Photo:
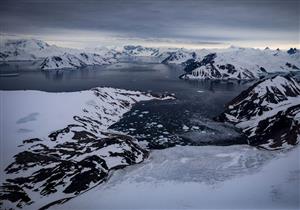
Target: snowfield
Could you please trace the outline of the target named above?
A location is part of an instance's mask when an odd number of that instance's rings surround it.
[[[99,186],[61,206],[54,206],[50,209],[164,209],[283,209],[299,209],[300,185],[300,148],[297,147],[288,152],[269,151],[261,150],[246,145],[244,146],[230,146],[226,147],[208,146],[197,147],[189,146],[180,146],[151,152],[149,159],[141,164],[129,167],[115,173],[105,185]]]

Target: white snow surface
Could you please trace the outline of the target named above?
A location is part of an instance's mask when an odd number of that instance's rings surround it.
[[[0,144],[2,158],[1,159],[1,171],[3,172],[4,168],[10,164],[14,155],[23,150],[23,148],[18,147],[24,139],[37,138],[42,139],[52,132],[65,127],[76,122],[73,118],[75,116],[84,116],[101,122],[100,130],[105,131],[111,125],[115,123],[121,118],[124,113],[128,112],[133,104],[139,101],[151,100],[156,98],[149,95],[142,94],[141,92],[110,88],[102,87],[104,88],[97,88],[103,96],[97,97],[92,90],[76,92],[50,93],[39,91],[0,91],[1,123],[1,146]],[[123,105],[124,102],[128,102],[129,107]],[[55,142],[48,141],[48,144],[55,144]],[[0,182],[7,177],[2,176]],[[64,139],[68,139],[66,136]]]
[[[188,146],[182,146],[161,150],[153,151],[147,161],[141,164],[128,167],[115,173],[108,182],[91,190],[60,206],[54,206],[50,209],[152,209],[275,209],[300,209],[300,146],[296,147],[292,150],[284,152],[259,150],[253,147],[245,146],[229,146],[225,147],[209,146],[196,147]]]

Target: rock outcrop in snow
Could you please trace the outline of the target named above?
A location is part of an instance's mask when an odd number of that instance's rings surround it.
[[[298,53],[299,55],[299,50],[295,48],[291,48],[286,52],[291,55],[296,54]]]
[[[5,119],[7,123],[5,129],[27,130],[27,132],[8,133],[3,137],[11,140],[7,144],[19,141],[10,135],[18,135],[24,139],[18,147],[19,153],[10,155],[15,160],[5,168],[5,179],[0,189],[0,203],[4,209],[28,207],[32,209],[46,208],[56,203],[62,203],[82,193],[103,182],[113,170],[117,170],[126,166],[142,162],[148,156],[148,151],[142,148],[134,138],[108,129],[113,124],[117,122],[125,112],[129,111],[134,103],[147,100],[160,99],[140,92],[109,88],[97,88],[92,90],[72,93],[48,93],[37,91],[28,91],[0,92],[2,98],[9,102],[16,101],[25,96],[26,100],[34,100],[39,106],[33,108],[31,104],[24,103],[21,110],[17,110],[21,115],[32,113],[18,120],[13,118],[18,117],[15,110],[5,105],[3,108],[7,114]],[[49,105],[43,108],[43,102]],[[36,126],[43,123],[43,128]],[[70,104],[65,107],[63,103]],[[58,121],[53,118],[59,117]],[[58,106],[59,102],[63,105]],[[5,159],[13,160],[7,157]]]
[[[227,106],[225,111],[216,119],[218,120],[232,123],[248,136],[248,140],[249,144],[269,149],[285,149],[290,147],[299,143],[300,137],[300,85],[294,80],[288,76],[275,76],[275,77],[258,82],[231,101]]]

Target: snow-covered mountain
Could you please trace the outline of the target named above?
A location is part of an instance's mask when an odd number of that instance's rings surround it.
[[[100,65],[113,63],[117,62],[115,52],[111,51],[105,51],[90,52],[87,50],[83,50],[73,49],[58,47],[54,45],[50,45],[45,42],[39,40],[31,39],[19,39],[15,40],[5,39],[1,41],[0,48],[0,61],[33,61],[37,60],[41,61],[40,69],[53,69],[76,68],[89,65]]]
[[[123,114],[129,111],[135,102],[157,99],[170,99],[170,97],[156,97],[141,92],[110,88],[97,88],[87,91],[63,93],[49,93],[38,91],[0,91],[0,95],[4,102],[2,109],[5,113],[3,120],[5,121],[3,138],[12,140],[7,142],[2,149],[6,151],[1,162],[1,169],[5,169],[5,173],[1,171],[0,204],[1,208],[7,209],[16,208],[38,209],[58,203],[62,203],[82,193],[103,182],[115,170],[141,162],[148,156],[148,151],[142,148],[133,137],[108,129],[113,124],[120,120]]]
[[[78,68],[90,65],[98,65],[109,64],[117,62],[116,58],[110,57],[106,58],[95,53],[75,53],[71,54],[69,53],[65,53],[61,55],[49,56],[44,59],[41,65],[41,69],[45,70],[54,69],[55,69]]]
[[[136,46],[132,45],[127,45],[125,46],[124,46],[122,51],[122,55],[127,56],[159,56],[159,48],[144,47],[139,45]]]
[[[231,101],[227,106],[225,111],[216,120],[230,122],[240,129],[248,136],[249,144],[262,147],[269,149],[284,149],[288,148],[292,145],[298,144],[300,140],[300,85],[295,80],[288,76],[275,76],[275,77],[263,80],[258,82]]]
[[[58,47],[53,45],[50,45],[43,41],[34,39],[2,39],[0,43],[0,61],[18,61],[35,60],[43,58],[47,56],[49,56],[61,53],[67,50],[68,49]]]
[[[207,50],[203,51],[202,50],[196,52],[198,59],[191,59],[182,63],[185,67],[185,73],[181,78],[188,79],[242,79],[247,80],[259,78],[260,74],[295,71],[300,70],[300,53],[295,49],[292,54],[284,51],[267,49],[263,50],[248,48],[242,48],[232,47],[227,49],[214,51],[207,53]]]
[[[160,54],[159,57],[163,59],[162,62],[162,63],[169,64],[181,64],[190,59],[197,59],[197,54],[194,52],[181,48],[173,51],[167,51]]]
[[[226,49],[213,49],[189,50],[181,48],[150,48],[139,46],[131,46],[124,46],[124,49],[119,53],[124,56],[147,56],[156,57],[158,62],[166,64],[182,64],[185,68],[185,74],[180,78],[191,79],[241,79],[245,80],[258,79],[261,74],[295,71],[300,70],[300,53],[295,47],[287,51],[278,50],[272,50],[268,48],[264,50],[250,48],[230,47]]]

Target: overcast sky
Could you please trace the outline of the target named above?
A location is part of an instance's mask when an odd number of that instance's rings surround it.
[[[90,47],[104,45],[140,44],[151,46],[198,47],[222,47],[230,45],[236,45],[248,47],[261,47],[286,48],[294,46],[299,47],[300,25],[300,0],[218,0],[214,1],[192,0],[107,0],[98,1],[60,0],[10,1],[0,0],[0,31],[2,36],[7,35],[29,36],[45,40],[51,43],[71,47]]]

